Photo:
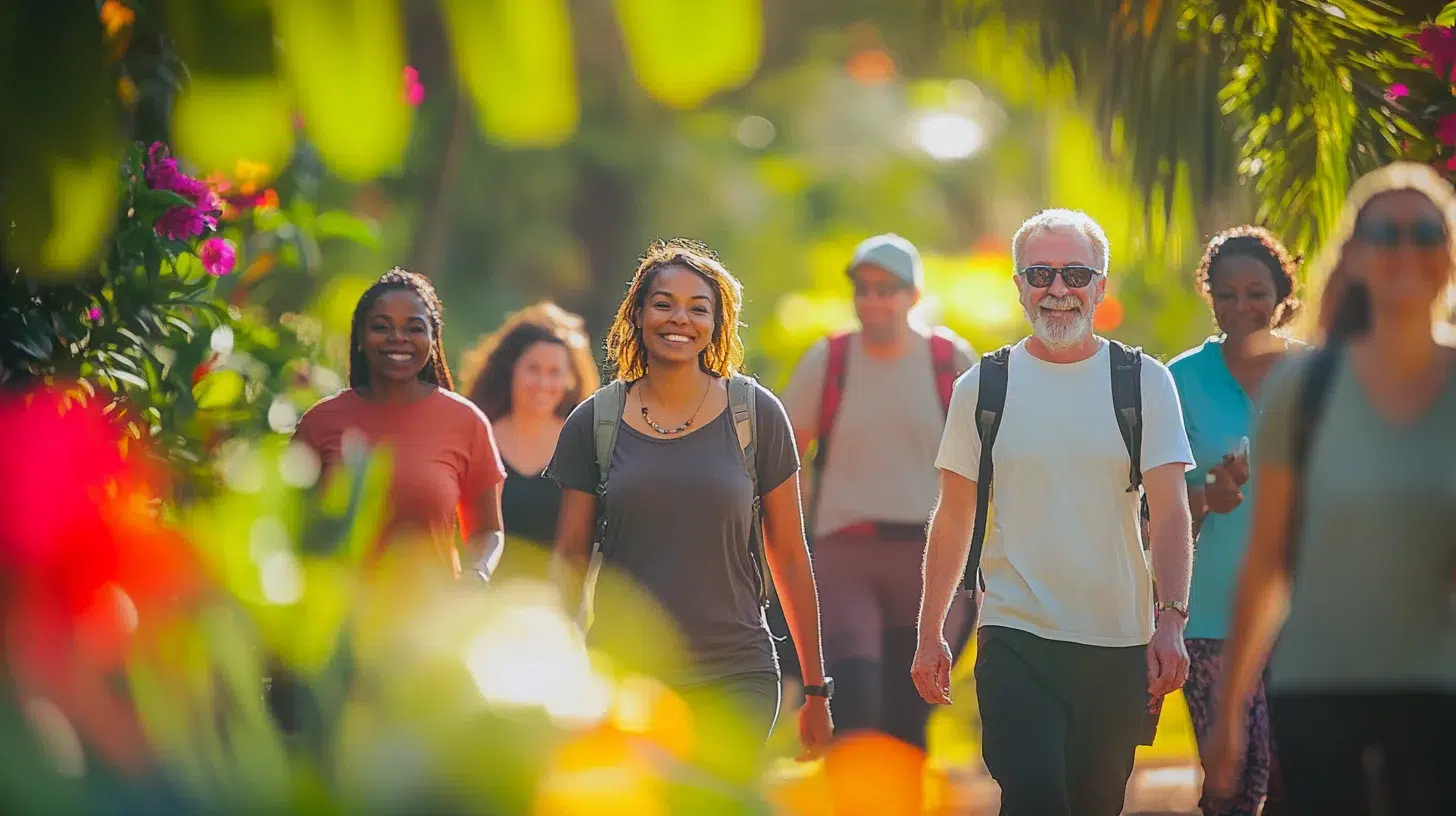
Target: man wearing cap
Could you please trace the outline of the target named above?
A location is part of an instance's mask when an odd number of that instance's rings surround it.
[[[847,268],[861,330],[827,338],[807,350],[783,395],[802,459],[817,441],[812,478],[805,490],[819,592],[826,664],[836,686],[832,703],[838,734],[874,729],[923,749],[930,706],[921,699],[905,670],[914,654],[926,525],[937,494],[938,478],[934,462],[955,378],[970,367],[974,356],[967,342],[946,330],[918,326],[910,313],[921,297],[924,273],[916,246],[896,234],[872,236],[857,247]],[[958,601],[952,620],[964,621],[969,605]]]

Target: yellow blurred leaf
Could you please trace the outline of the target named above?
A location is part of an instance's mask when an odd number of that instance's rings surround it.
[[[208,374],[193,387],[193,394],[199,409],[204,410],[229,408],[243,398],[245,383],[243,376],[239,372],[228,370],[219,370]]]
[[[564,0],[446,0],[443,5],[461,78],[474,101],[486,136],[510,146],[556,147],[573,133],[580,118],[570,21]]]
[[[410,118],[404,95],[404,51],[399,0],[274,0],[273,7],[283,71],[294,91],[310,141],[319,149],[331,172],[353,182],[367,181],[398,166],[408,141]]]
[[[114,156],[99,155],[91,158],[90,162],[72,161],[58,156],[52,167],[50,200],[52,213],[51,229],[42,246],[41,261],[45,269],[60,272],[79,270],[95,257],[110,229],[115,212],[118,163]]]
[[[763,43],[763,20],[760,0],[697,0],[688,3],[677,0],[616,0],[616,9],[632,69],[639,83],[657,100],[678,110],[696,107],[716,93],[738,87],[752,77],[760,60]]]
[[[294,146],[291,101],[288,94],[272,76],[227,78],[195,73],[188,89],[179,96],[173,114],[176,153],[200,167],[203,175],[230,171],[241,161],[255,161],[280,168],[287,164]]]

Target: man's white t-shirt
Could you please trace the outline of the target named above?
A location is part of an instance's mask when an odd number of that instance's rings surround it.
[[[1151,639],[1153,603],[1149,564],[1141,544],[1138,496],[1127,491],[1129,459],[1113,410],[1108,342],[1099,337],[1100,349],[1088,360],[1070,364],[1048,363],[1028,353],[1023,339],[1010,352],[1007,398],[993,452],[992,509],[981,563],[986,589],[980,624],[1015,628],[1048,639],[1111,647],[1144,645]],[[1144,472],[1166,464],[1193,462],[1174,381],[1165,365],[1145,355],[1141,366],[1143,418],[1142,465]],[[957,381],[936,465],[976,482],[979,469],[980,444],[975,417],[980,372],[979,363]]]

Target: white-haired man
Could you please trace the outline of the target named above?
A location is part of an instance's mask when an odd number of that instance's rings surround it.
[[[1189,664],[1182,638],[1192,558],[1191,525],[1184,474],[1193,462],[1173,381],[1165,365],[1093,333],[1093,316],[1106,292],[1109,249],[1105,233],[1088,215],[1072,210],[1046,210],[1027,220],[1012,239],[1016,284],[1034,333],[1015,345],[987,355],[956,386],[939,454],[940,498],[930,526],[913,680],[927,701],[948,705],[950,662],[942,625],[961,576],[979,576],[985,591],[975,669],[985,763],[1002,789],[1002,816],[1114,815],[1120,813],[1137,746],[1143,740],[1155,702],[1182,685]],[[1142,542],[1138,491],[1144,493],[1151,520],[1151,572]],[[996,523],[980,549],[994,474]]]

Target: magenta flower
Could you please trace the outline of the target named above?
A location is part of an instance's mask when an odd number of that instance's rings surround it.
[[[236,249],[231,241],[217,237],[213,237],[203,241],[199,251],[199,257],[207,273],[214,276],[225,276],[233,270],[236,262]]]
[[[1456,114],[1448,114],[1439,121],[1435,132],[1435,136],[1441,144],[1448,145],[1456,145]]]
[[[425,94],[425,87],[420,83],[417,70],[411,66],[406,66],[404,70],[405,92],[406,102],[411,106],[418,106],[423,102]]]
[[[102,311],[99,306],[92,306],[87,313],[88,319],[92,322],[100,322],[103,316]]]
[[[1414,61],[1418,66],[1431,68],[1434,72],[1443,77],[1448,77],[1456,66],[1456,30],[1446,26],[1429,26],[1413,37],[1424,55]]]
[[[1395,103],[1396,101],[1409,95],[1410,92],[1408,86],[1402,83],[1397,83],[1390,86],[1384,94],[1384,98],[1387,103]]]
[[[180,170],[175,159],[171,157],[165,144],[156,141],[150,146],[145,170],[146,183],[151,189],[172,191],[192,202],[192,206],[179,206],[168,209],[154,222],[154,229],[158,235],[175,240],[185,240],[215,230],[222,207],[221,201],[205,182],[188,176]]]

